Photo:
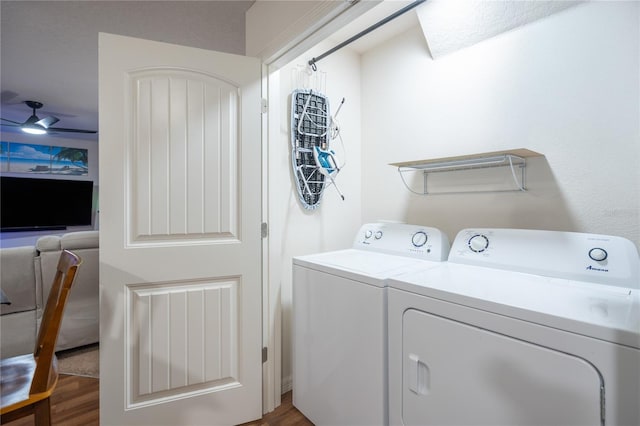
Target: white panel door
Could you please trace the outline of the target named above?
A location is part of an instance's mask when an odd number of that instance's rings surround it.
[[[409,309],[403,314],[402,337],[402,420],[404,425],[533,425],[598,426],[602,424],[601,397],[604,387],[600,374],[593,365],[581,358],[425,312]]]
[[[99,43],[100,153],[100,233],[101,343],[100,418],[103,425],[167,425],[236,424],[262,417],[261,314],[261,110],[261,67],[258,59],[101,33]]]

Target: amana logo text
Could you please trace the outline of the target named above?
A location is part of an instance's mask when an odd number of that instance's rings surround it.
[[[590,270],[604,272],[609,272],[609,270],[607,269],[605,269],[594,267],[590,265],[585,269]]]

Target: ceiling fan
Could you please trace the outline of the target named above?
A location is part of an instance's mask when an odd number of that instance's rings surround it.
[[[97,133],[97,131],[91,130],[76,129],[55,127],[50,127],[60,120],[54,116],[48,116],[41,119],[36,115],[36,110],[42,108],[43,104],[41,102],[28,100],[24,102],[28,107],[32,109],[32,114],[26,121],[22,123],[3,118],[0,118],[3,122],[0,125],[14,127],[18,127],[25,133],[40,135],[50,133],[57,133],[61,132],[74,133],[86,133],[90,134]]]

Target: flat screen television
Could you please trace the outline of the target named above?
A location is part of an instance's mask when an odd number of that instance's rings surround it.
[[[80,180],[49,179],[0,176],[0,230],[4,232],[17,231],[64,229],[68,226],[80,226],[91,225],[93,196],[93,182]]]

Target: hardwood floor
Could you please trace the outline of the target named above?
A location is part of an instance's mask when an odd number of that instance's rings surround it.
[[[242,424],[241,426],[286,426],[290,425],[313,426],[313,423],[310,421],[292,405],[292,392],[290,391],[282,395],[281,405],[272,412],[264,415],[262,419]]]
[[[94,378],[80,376],[64,375],[60,375],[57,385],[51,397],[52,409],[52,425],[78,426],[90,426],[99,425],[99,380]],[[34,426],[34,417],[32,415],[4,424],[3,426]]]
[[[68,426],[90,426],[99,425],[99,380],[94,378],[69,375],[61,375],[56,388],[51,398],[52,404],[52,424]],[[292,392],[286,392],[282,397],[282,404],[274,411],[265,415],[262,419],[243,424],[240,426],[286,426],[290,425],[313,426],[311,422],[302,415],[292,404]],[[3,426],[34,426],[33,415],[11,422],[3,424]]]

